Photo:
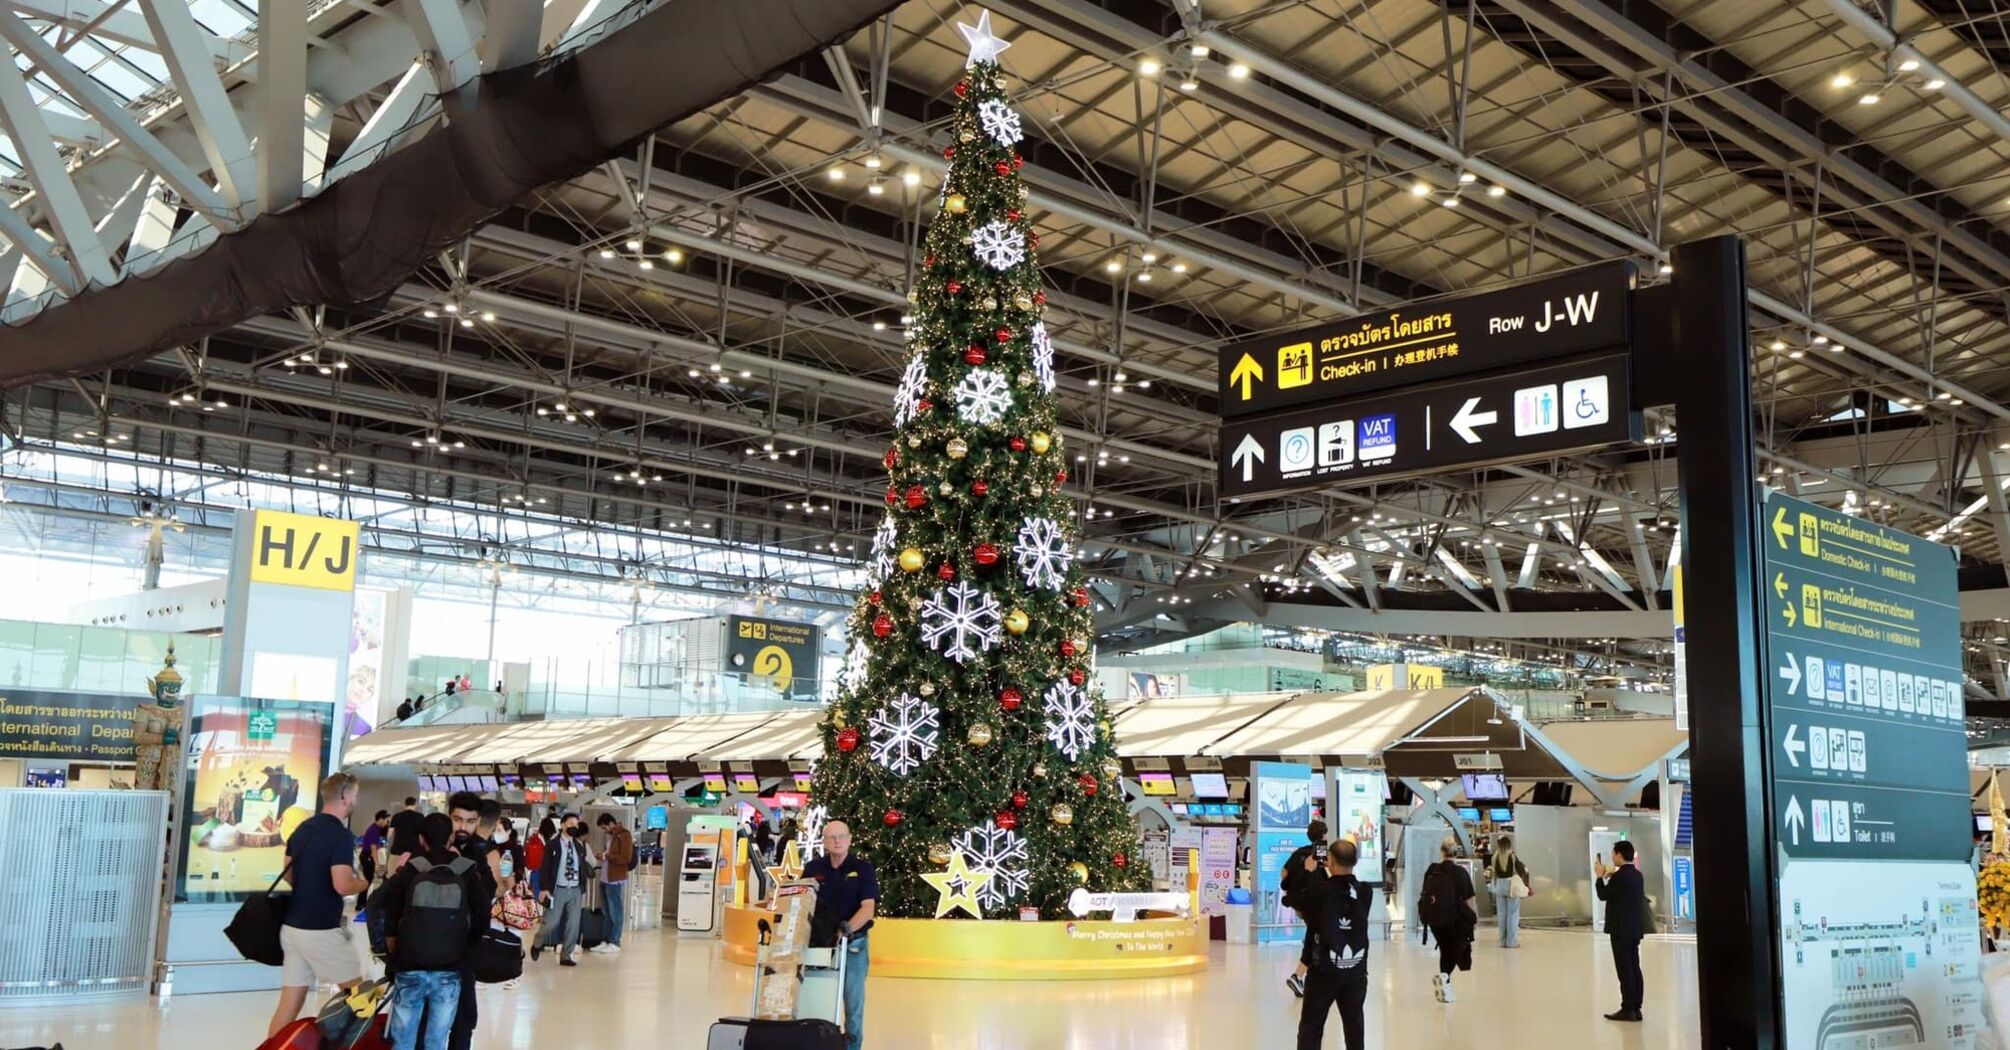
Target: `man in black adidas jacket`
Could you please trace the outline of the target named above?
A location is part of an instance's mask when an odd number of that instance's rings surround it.
[[[1364,1050],[1364,1009],[1367,990],[1368,929],[1372,890],[1353,876],[1359,850],[1353,841],[1342,838],[1327,847],[1327,880],[1319,887],[1320,896],[1309,917],[1316,921],[1312,946],[1316,957],[1306,980],[1297,1043],[1298,1050],[1320,1050],[1329,1006],[1338,1007],[1347,1050]]]

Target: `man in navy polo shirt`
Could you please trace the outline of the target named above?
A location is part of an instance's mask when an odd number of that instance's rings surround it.
[[[843,997],[846,1019],[845,1028],[848,1050],[861,1049],[865,1003],[865,984],[869,968],[868,932],[872,926],[880,891],[872,863],[850,852],[851,833],[846,821],[834,819],[825,824],[822,837],[824,854],[805,864],[802,875],[819,883],[815,930],[834,929],[841,923],[849,938],[842,949],[846,952]]]

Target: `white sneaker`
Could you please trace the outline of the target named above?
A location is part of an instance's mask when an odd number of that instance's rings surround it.
[[[1443,978],[1441,1001],[1448,1004],[1456,1002],[1456,997],[1453,990],[1452,981],[1449,975],[1445,975]]]
[[[617,955],[621,953],[621,949],[620,945],[610,942],[603,942],[600,948],[602,954]]]
[[[1434,997],[1438,1002],[1443,1003],[1447,1001],[1448,982],[1445,974],[1434,974]]]
[[[508,980],[502,984],[503,990],[515,990],[521,986],[521,977]]]

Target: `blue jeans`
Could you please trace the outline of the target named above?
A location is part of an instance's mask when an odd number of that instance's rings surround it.
[[[448,970],[425,971],[399,971],[395,978],[395,996],[389,1034],[393,1050],[419,1050],[421,1016],[425,1018],[425,1035],[423,1050],[446,1050],[461,995],[460,973]]]
[[[1502,947],[1517,948],[1522,900],[1512,896],[1512,887],[1519,881],[1514,879],[1497,879],[1494,884],[1494,898],[1497,914],[1500,943]]]
[[[868,937],[856,934],[846,942],[846,949],[843,1002],[846,1019],[845,1030],[848,1050],[861,1050],[865,1012],[865,994],[869,965],[869,952]]]
[[[610,882],[603,884],[605,902],[606,924],[605,938],[607,942],[616,946],[620,945],[625,921],[625,882]]]

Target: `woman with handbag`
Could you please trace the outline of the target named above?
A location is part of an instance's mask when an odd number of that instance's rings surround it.
[[[1488,866],[1489,886],[1494,896],[1499,928],[1500,946],[1506,949],[1518,949],[1521,902],[1533,892],[1527,869],[1515,853],[1511,836],[1500,835],[1496,849]]]

